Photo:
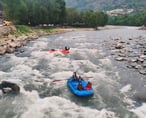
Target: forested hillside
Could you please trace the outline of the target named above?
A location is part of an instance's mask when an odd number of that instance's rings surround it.
[[[146,0],[66,0],[66,5],[67,7],[71,7],[75,8],[79,10],[90,10],[88,9],[93,10],[107,10],[105,11],[119,8],[134,9],[134,11],[145,11],[146,9]]]

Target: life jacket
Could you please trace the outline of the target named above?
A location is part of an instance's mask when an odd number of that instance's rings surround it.
[[[92,85],[89,81],[88,84],[86,86],[86,90],[90,90],[92,87]]]
[[[80,82],[78,85],[78,90],[83,90],[83,87]]]

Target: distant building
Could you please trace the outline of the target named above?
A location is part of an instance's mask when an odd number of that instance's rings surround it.
[[[131,13],[135,10],[131,9],[115,9],[113,10],[105,12],[110,16],[115,16],[129,14]]]

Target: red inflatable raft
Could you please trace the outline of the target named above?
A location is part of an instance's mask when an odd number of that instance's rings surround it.
[[[59,52],[64,54],[68,54],[69,52],[69,50],[61,49],[53,49],[49,50],[50,53],[54,53]]]

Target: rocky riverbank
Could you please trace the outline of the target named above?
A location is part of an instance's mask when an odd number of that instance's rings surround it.
[[[18,48],[22,46],[27,45],[25,44],[31,40],[37,39],[37,38],[41,36],[46,35],[61,33],[73,31],[80,30],[94,30],[91,28],[92,29],[88,28],[51,28],[51,30],[47,30],[49,31],[39,28],[38,30],[38,28],[34,30],[29,33],[21,35],[18,36],[14,34],[13,35],[9,32],[17,32],[15,27],[13,26],[2,26],[4,27],[0,27],[0,55],[2,55],[6,53],[11,53],[13,52]]]
[[[115,38],[114,40],[114,38],[107,42],[105,42],[105,44],[108,48],[110,52],[110,55],[115,59],[113,60],[125,62],[127,66],[127,68],[134,69],[140,73],[141,74],[146,75],[146,37],[142,36],[138,36],[140,37],[130,38],[125,41],[123,41],[123,40],[119,38]]]

